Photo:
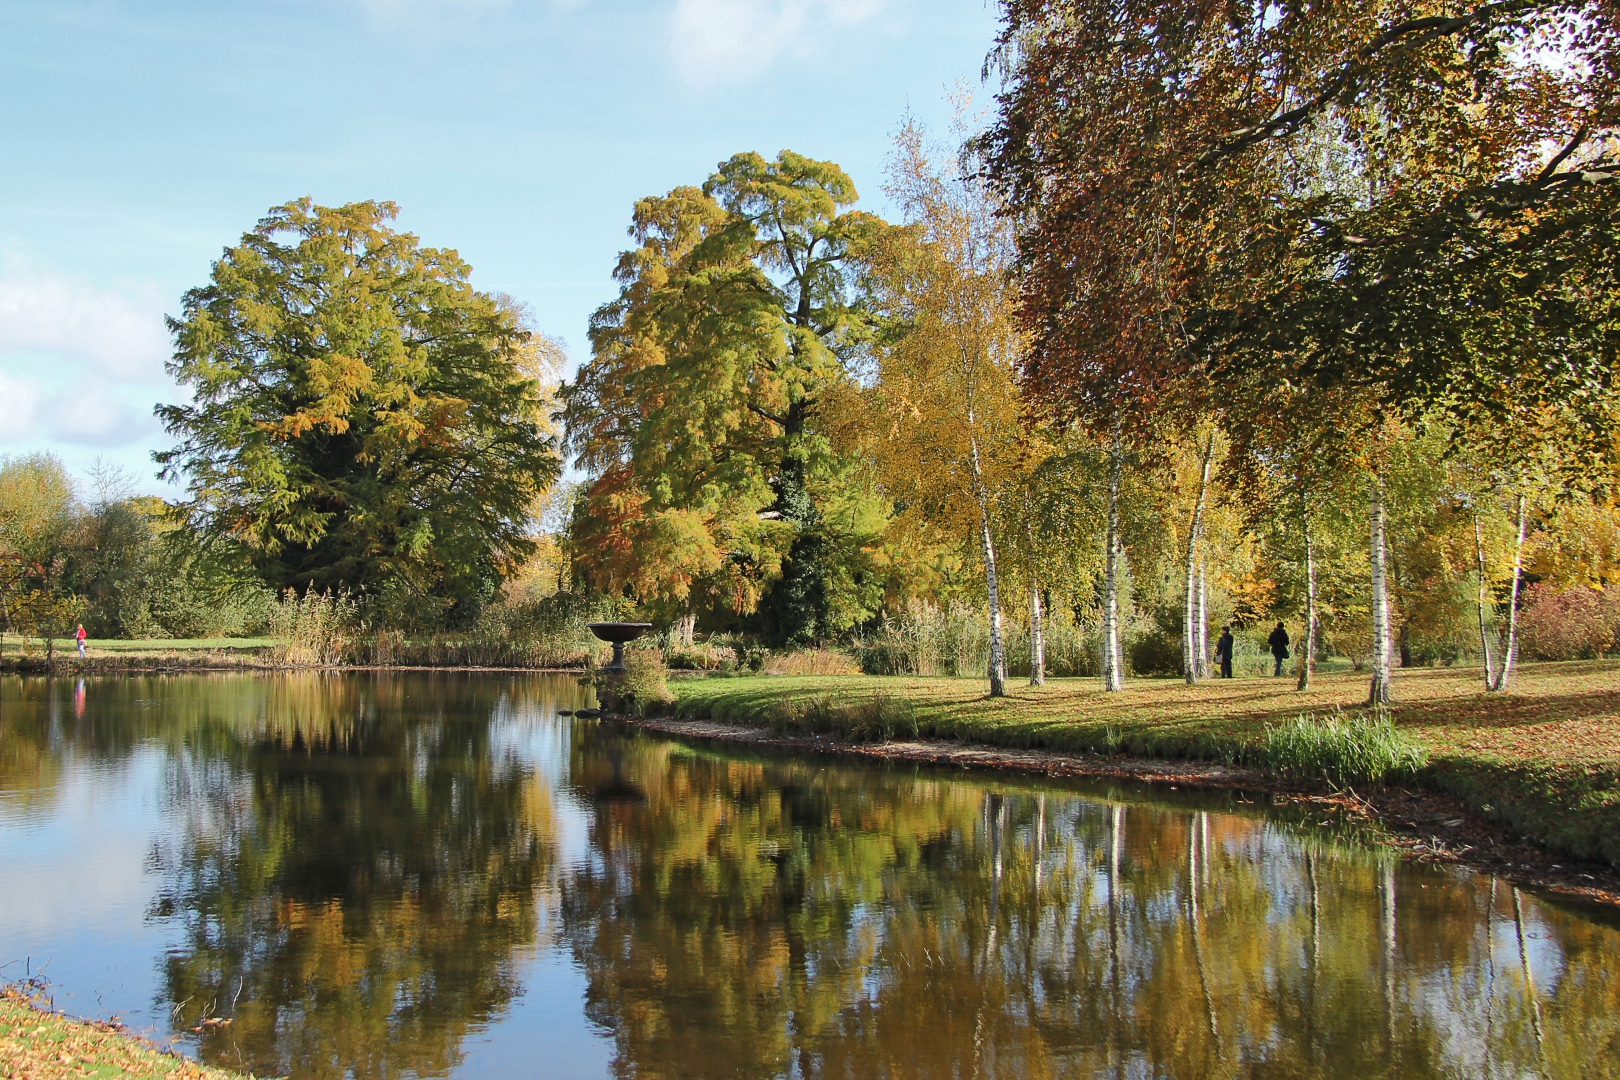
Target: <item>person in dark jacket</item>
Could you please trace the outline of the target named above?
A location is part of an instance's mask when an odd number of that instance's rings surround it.
[[[1230,625],[1225,625],[1216,644],[1215,657],[1220,667],[1220,677],[1224,679],[1231,679],[1233,675],[1232,670],[1233,650],[1234,642]]]
[[[1279,622],[1268,638],[1268,643],[1271,652],[1275,659],[1274,677],[1282,675],[1282,663],[1290,657],[1290,639],[1283,623]]]

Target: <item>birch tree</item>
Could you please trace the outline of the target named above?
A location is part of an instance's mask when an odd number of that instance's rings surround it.
[[[909,124],[896,138],[888,191],[903,211],[907,227],[892,234],[875,265],[884,308],[895,331],[880,351],[872,397],[879,427],[877,447],[885,489],[897,499],[950,526],[975,549],[983,570],[990,633],[989,686],[993,698],[1006,694],[1005,639],[996,532],[1014,476],[1028,463],[1028,444],[1020,430],[1016,374],[1021,348],[1007,275],[1013,251],[1012,232],[986,182],[962,160],[944,160],[919,127]]]

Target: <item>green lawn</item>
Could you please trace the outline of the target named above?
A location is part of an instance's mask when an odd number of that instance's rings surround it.
[[[1308,693],[1294,692],[1292,678],[1249,677],[1190,686],[1178,679],[1135,679],[1119,694],[1104,694],[1097,680],[1054,679],[1041,689],[1015,684],[1009,699],[988,699],[983,679],[843,676],[711,678],[672,682],[678,715],[793,728],[804,715],[859,706],[880,697],[908,702],[920,734],[1008,746],[1193,759],[1252,760],[1269,727],[1302,714],[1321,716],[1360,708],[1366,697],[1367,676],[1353,673],[1319,674]],[[1398,671],[1392,718],[1400,732],[1429,752],[1421,783],[1460,796],[1479,811],[1566,853],[1620,864],[1620,660],[1523,666],[1509,695],[1486,694],[1477,670],[1436,668]]]
[[[54,641],[56,663],[59,671],[93,674],[114,674],[137,670],[168,670],[259,667],[265,663],[267,650],[279,642],[269,638],[123,639],[86,639],[86,656],[82,661],[77,655],[76,643],[70,638],[59,638]],[[0,670],[40,670],[44,667],[45,644],[42,639],[0,634]]]

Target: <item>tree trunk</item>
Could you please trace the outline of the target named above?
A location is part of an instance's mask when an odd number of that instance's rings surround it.
[[[1381,479],[1375,470],[1372,476],[1369,521],[1373,638],[1372,674],[1368,705],[1387,704],[1391,699],[1389,600],[1386,563],[1385,519]]]
[[[1198,675],[1200,679],[1207,678],[1209,673],[1209,652],[1207,635],[1208,613],[1206,566],[1206,557],[1201,545],[1198,560],[1198,599],[1196,632],[1197,636],[1197,655]]]
[[[1187,537],[1185,575],[1184,629],[1183,635],[1184,675],[1188,685],[1195,684],[1201,676],[1198,649],[1198,634],[1194,626],[1198,597],[1197,571],[1203,515],[1214,447],[1214,431],[1210,432],[1206,442],[1202,458],[1200,484]]]
[[[1043,614],[1039,583],[1032,578],[1030,589],[1030,629],[1031,669],[1030,686],[1041,686],[1045,685],[1045,657],[1043,623]]]
[[[1006,695],[1006,668],[995,554],[991,530],[991,518],[989,496],[983,477],[977,437],[973,435],[970,439],[971,462],[974,479],[975,494],[980,514],[980,539],[985,568],[991,640],[988,672],[990,697],[1002,697]],[[973,424],[973,410],[969,409],[969,424]]]
[[[690,647],[694,644],[696,615],[691,612],[677,619],[674,628],[674,634],[675,644],[682,647]]]
[[[1521,494],[1517,499],[1517,533],[1514,554],[1513,570],[1508,617],[1508,633],[1495,686],[1489,688],[1495,692],[1505,692],[1509,687],[1516,660],[1517,642],[1517,610],[1522,580],[1522,550],[1526,532],[1527,520],[1525,497]]]
[[[1119,617],[1120,541],[1119,512],[1118,501],[1121,469],[1119,445],[1117,435],[1109,455],[1108,475],[1106,538],[1106,571],[1103,610],[1103,644],[1102,673],[1104,690],[1110,692],[1123,690]]]
[[[1486,617],[1486,612],[1489,601],[1488,579],[1480,520],[1476,506],[1474,517],[1476,564],[1479,581],[1477,595],[1477,617],[1485,684],[1488,691],[1494,688],[1493,662]]]
[[[1307,585],[1305,630],[1299,661],[1298,691],[1309,690],[1314,664],[1317,630],[1316,580],[1314,560],[1314,539],[1308,505],[1302,513],[1306,566]]]

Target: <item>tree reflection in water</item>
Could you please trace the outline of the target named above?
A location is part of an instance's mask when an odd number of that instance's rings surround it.
[[[268,1074],[316,1077],[442,1075],[459,1063],[463,1036],[495,1015],[519,991],[518,954],[536,944],[537,901],[555,858],[550,791],[517,756],[492,753],[490,721],[505,697],[495,684],[442,679],[424,707],[421,682],[304,677],[277,681],[257,712],[194,725],[171,766],[171,791],[186,825],[156,860],[166,883],[152,914],[182,921],[185,941],[166,961],[166,981],[178,1028],[201,1028],[202,1057]],[[204,1023],[212,1017],[229,1017],[229,1025]],[[418,692],[407,710],[406,686]]]
[[[613,1072],[622,1077],[1522,1077],[1616,1077],[1620,1064],[1620,929],[1589,911],[1567,910],[1498,882],[1402,863],[1259,809],[1138,792],[1066,789],[1032,780],[794,760],[687,746],[601,724],[555,720],[553,707],[582,705],[575,683],[503,676],[301,676],[87,680],[82,716],[67,682],[0,684],[0,825],[38,820],[137,758],[162,769],[169,815],[156,825],[150,866],[162,885],[149,916],[178,935],[161,964],[161,1000],[208,1061],[295,1077],[474,1075],[466,1037],[519,1046],[529,1035],[509,1008],[541,950],[572,956],[585,984],[584,1020],[614,1046]],[[581,1062],[538,1062],[563,1073]]]
[[[1620,1057],[1620,934],[1601,924],[1542,907],[1537,963],[1516,951],[1514,896],[1475,879],[1395,865],[1379,854],[1283,829],[1263,818],[1081,797],[914,773],[740,757],[600,732],[576,737],[572,778],[584,796],[612,778],[642,797],[592,803],[591,857],[562,880],[563,934],[590,978],[588,1015],[616,1039],[615,1073],[625,1077],[1310,1076],[1314,1077],[1613,1076]],[[1514,965],[1489,963],[1507,933]],[[1531,968],[1558,974],[1536,986]]]

